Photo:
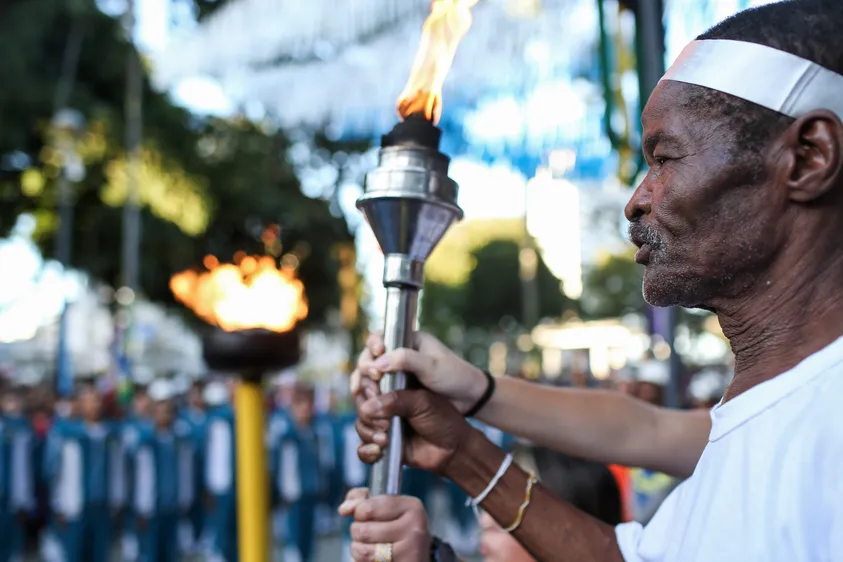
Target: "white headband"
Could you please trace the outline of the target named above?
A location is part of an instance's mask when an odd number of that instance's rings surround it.
[[[843,120],[843,76],[814,63],[787,52],[754,43],[729,40],[698,40],[688,44],[662,79],[697,85],[720,91],[778,112],[796,119],[812,110],[823,109],[830,110]]]

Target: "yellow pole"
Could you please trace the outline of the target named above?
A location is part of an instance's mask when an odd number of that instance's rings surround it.
[[[237,461],[238,525],[239,554],[241,562],[269,562],[269,523],[267,454],[265,449],[264,430],[265,404],[259,377],[257,380],[241,380],[237,387],[235,398],[235,412]]]

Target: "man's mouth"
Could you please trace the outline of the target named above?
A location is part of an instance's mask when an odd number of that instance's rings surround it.
[[[640,246],[636,253],[634,257],[635,262],[642,265],[646,265],[650,262],[651,248],[650,244],[646,243]]]
[[[635,261],[640,264],[647,265],[650,261],[653,250],[661,246],[663,240],[656,230],[637,221],[631,223],[629,227],[629,238],[631,242],[639,248],[635,255]]]

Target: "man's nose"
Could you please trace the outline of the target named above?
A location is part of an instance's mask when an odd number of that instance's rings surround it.
[[[636,189],[624,210],[625,217],[631,222],[639,219],[643,216],[651,212],[652,196],[652,192],[647,186],[647,177]]]

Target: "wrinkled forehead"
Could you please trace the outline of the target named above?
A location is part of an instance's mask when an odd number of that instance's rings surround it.
[[[676,136],[690,137],[701,124],[701,112],[700,101],[705,93],[700,87],[673,81],[661,81],[651,95],[642,113],[641,122],[645,138],[655,132],[666,132]]]

